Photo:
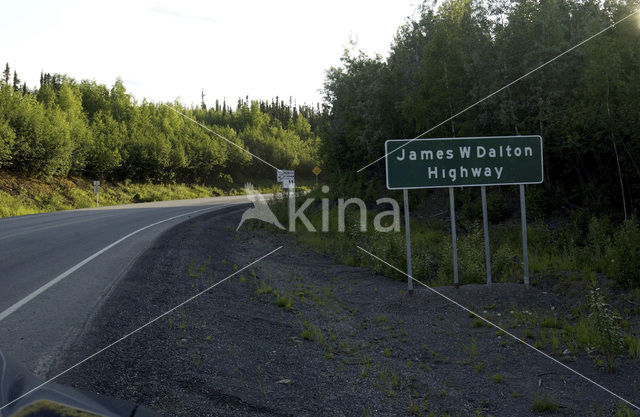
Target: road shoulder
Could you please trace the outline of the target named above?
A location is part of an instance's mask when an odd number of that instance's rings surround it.
[[[291,236],[250,230],[235,231],[241,212],[204,214],[171,229],[137,260],[81,335],[61,359],[52,375],[94,352],[277,247],[283,245],[283,249],[65,375],[60,381],[83,389],[145,404],[167,415],[327,415],[445,415],[539,415],[531,409],[535,396],[547,396],[559,405],[555,415],[613,415],[617,402],[609,395],[492,328],[477,325],[476,318],[424,289],[407,296],[404,283],[371,273],[365,269],[342,266],[317,253],[298,247]],[[442,289],[447,295],[500,322],[511,312],[536,308],[554,312],[561,309],[560,301],[553,295],[511,284]],[[618,374],[599,372],[590,359],[579,355],[568,358],[559,358],[622,395],[638,398],[638,363],[622,363]]]

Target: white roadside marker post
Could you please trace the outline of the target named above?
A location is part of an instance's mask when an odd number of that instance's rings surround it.
[[[94,188],[94,192],[96,196],[96,207],[99,207],[99,197],[98,197],[100,189],[100,181],[96,181],[93,181]]]
[[[452,246],[453,264],[454,284],[457,289],[459,287],[458,272],[458,265],[457,246],[456,229],[454,199],[454,188],[449,186],[450,204],[451,233],[452,239]]]
[[[481,186],[482,207],[483,211],[483,224],[484,232],[485,254],[485,262],[487,281],[487,285],[492,285],[491,268],[490,243],[489,237],[488,218],[487,202],[486,191],[486,186]]]
[[[412,270],[412,257],[411,250],[410,227],[409,206],[408,193],[408,189],[403,189],[404,203],[405,230],[406,238],[406,250],[407,272],[408,277],[407,281],[408,289],[408,293],[411,294],[413,293]]]
[[[529,285],[529,276],[528,257],[527,236],[526,213],[525,190],[524,184],[519,184],[520,192],[521,216],[522,229],[523,251],[524,282],[525,285],[528,289]]]

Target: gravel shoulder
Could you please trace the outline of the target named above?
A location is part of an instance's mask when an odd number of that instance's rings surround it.
[[[292,236],[245,229],[235,232],[243,210],[224,213],[208,213],[189,220],[166,232],[140,257],[49,373],[56,374],[278,247],[282,249],[64,375],[58,382],[82,389],[144,404],[168,416],[394,416],[400,415],[469,416],[537,416],[545,413],[531,410],[536,398],[557,404],[550,416],[615,416],[618,399],[492,327],[485,326],[466,311],[426,289],[418,287],[413,295],[407,295],[406,284],[362,269],[339,265],[329,258],[298,246]],[[526,314],[565,316],[571,314],[556,294],[513,284],[502,284],[489,287],[475,285],[437,290],[525,339],[545,330],[527,329]],[[617,372],[611,374],[597,367],[593,359],[581,352],[554,353],[543,347],[550,355],[634,403],[640,399],[640,363],[620,358]]]

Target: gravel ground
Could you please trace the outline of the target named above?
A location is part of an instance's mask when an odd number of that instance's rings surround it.
[[[233,211],[225,214],[211,213],[190,220],[168,231],[136,262],[50,372],[52,376],[281,245],[280,250],[61,377],[58,382],[94,392],[145,404],[167,416],[392,416],[404,415],[467,416],[615,416],[619,400],[494,328],[481,325],[477,318],[424,288],[417,288],[413,295],[406,294],[406,285],[363,269],[339,265],[323,255],[298,247],[290,235],[251,230],[234,231],[243,211]],[[480,314],[504,325],[506,329],[533,344],[545,329],[526,326],[527,314],[570,316],[558,295],[509,283],[488,287],[475,285],[437,289]],[[620,358],[616,374],[601,370],[586,353],[564,352],[563,346],[552,356],[631,401],[640,401],[640,369],[639,362]],[[558,408],[547,413],[531,409],[536,398],[551,400]]]

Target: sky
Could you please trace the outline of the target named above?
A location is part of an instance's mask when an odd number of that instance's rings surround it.
[[[121,78],[129,92],[138,100],[165,101],[178,100],[187,105],[199,103],[202,89],[207,104],[212,105],[216,98],[235,104],[238,98],[267,99],[278,96],[288,102],[291,95],[298,104],[313,104],[322,101],[321,92],[327,69],[340,65],[340,58],[352,39],[366,54],[387,56],[396,31],[416,10],[420,0],[319,0],[207,1],[185,0],[36,1],[3,2],[0,18],[0,63],[7,62],[30,88],[37,87],[41,71],[66,74],[78,80],[89,79],[111,86],[117,77]]]

